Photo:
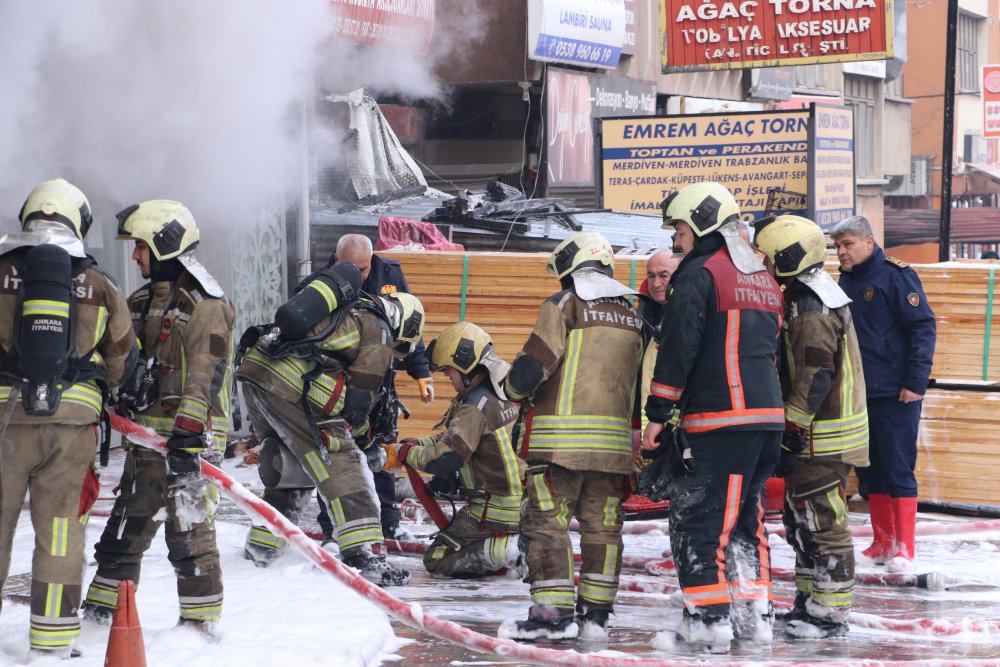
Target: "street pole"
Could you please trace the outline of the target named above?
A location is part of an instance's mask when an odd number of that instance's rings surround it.
[[[940,223],[939,262],[950,261],[951,229],[951,207],[955,93],[957,37],[958,7],[958,0],[948,0],[946,46],[943,128]]]

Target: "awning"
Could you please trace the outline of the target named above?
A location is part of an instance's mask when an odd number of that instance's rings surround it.
[[[987,175],[1000,183],[1000,165],[995,164],[975,163],[967,162],[965,165],[967,169],[972,169]]]
[[[940,238],[940,215],[936,209],[892,209],[886,208],[884,216],[885,226],[885,247],[938,242]],[[977,208],[952,208],[951,213],[951,243],[982,242],[1000,242],[1000,208],[992,207],[979,207]]]

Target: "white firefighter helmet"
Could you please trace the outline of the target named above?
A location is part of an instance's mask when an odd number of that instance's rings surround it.
[[[738,204],[728,189],[718,183],[706,181],[688,186],[668,196],[661,204],[663,215],[663,228],[674,228],[678,221],[686,222],[697,237],[701,238],[718,229],[734,216],[738,217],[740,213]]]
[[[424,326],[424,309],[418,298],[408,293],[396,292],[380,297],[392,307],[386,309],[392,323],[395,348],[407,354],[413,350],[421,338]]]
[[[156,260],[163,261],[181,256],[193,250],[198,245],[200,234],[196,223],[190,211],[180,202],[168,200],[149,200],[125,208],[117,214],[118,224],[118,239],[143,241],[148,245]]]
[[[579,232],[572,235],[560,243],[551,254],[546,267],[549,274],[561,279],[581,269],[592,268],[602,272],[609,276],[614,276],[614,253],[610,243],[598,232]]]
[[[478,326],[470,322],[460,322],[448,327],[428,345],[427,355],[434,370],[439,370],[445,367],[454,368],[467,377],[477,366],[483,366],[488,373],[495,391],[500,398],[505,398],[501,384],[511,366],[496,355],[493,342],[488,333]]]
[[[823,232],[813,221],[803,217],[788,214],[778,216],[773,220],[759,227],[755,235],[754,244],[769,258],[775,269],[775,275],[779,277],[789,277],[798,275],[804,271],[817,265],[821,265],[826,259],[826,244]]]
[[[93,220],[90,204],[80,189],[61,178],[40,182],[29,194],[20,211],[19,218],[23,231],[31,231],[37,221],[50,221],[65,225],[78,240],[83,240],[92,224]]]

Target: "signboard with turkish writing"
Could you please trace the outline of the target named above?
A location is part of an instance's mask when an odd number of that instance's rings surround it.
[[[983,137],[1000,137],[1000,65],[985,65],[983,69],[983,92],[984,112]]]
[[[617,66],[625,42],[626,24],[626,14],[624,0],[528,0],[528,58],[539,61],[565,63],[579,66],[612,69]]]
[[[797,65],[814,63],[885,59],[892,56],[892,0],[660,0],[661,51],[663,72]]]
[[[654,83],[610,75],[602,75],[568,71],[550,67],[547,72],[546,91],[546,147],[547,179],[548,185],[589,187],[594,185],[594,139],[593,118],[627,115],[646,116],[655,113],[656,92]]]
[[[623,55],[635,55],[636,51],[636,37],[637,33],[636,28],[636,0],[624,0],[625,16],[625,34],[622,52]]]
[[[434,31],[436,0],[328,0],[331,11],[331,39],[365,45],[389,46],[414,53],[428,53]]]
[[[658,215],[660,202],[671,192],[705,180],[716,181],[726,186],[738,201],[744,216],[763,217],[767,205],[769,189],[778,188],[795,192],[806,192],[809,149],[809,110],[797,110],[637,118],[602,119],[600,125],[602,206],[618,212]]]
[[[849,107],[816,104],[812,106],[812,154],[809,163],[809,212],[807,216],[825,230],[831,229],[836,223],[854,214],[856,194],[853,110]]]

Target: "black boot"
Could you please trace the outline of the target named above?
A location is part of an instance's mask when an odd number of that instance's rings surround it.
[[[390,564],[384,554],[375,554],[367,549],[343,559],[345,564],[357,570],[362,577],[379,586],[401,586],[409,583],[410,573],[406,570],[397,568]]]
[[[598,607],[578,602],[576,612],[576,621],[579,627],[579,637],[584,640],[597,641],[606,640],[608,636],[607,631],[608,618],[612,611],[611,607]]]
[[[505,621],[497,631],[500,638],[530,640],[554,640],[576,639],[579,633],[579,627],[575,621],[573,611],[553,607],[536,605],[531,607],[528,619],[523,621]]]
[[[114,618],[115,608],[86,601],[81,606],[82,616],[83,620],[89,621],[101,625],[110,625]]]
[[[788,621],[784,632],[790,637],[802,639],[816,639],[847,636],[850,625],[846,622],[836,622],[831,620],[818,618],[805,613],[803,617]]]

